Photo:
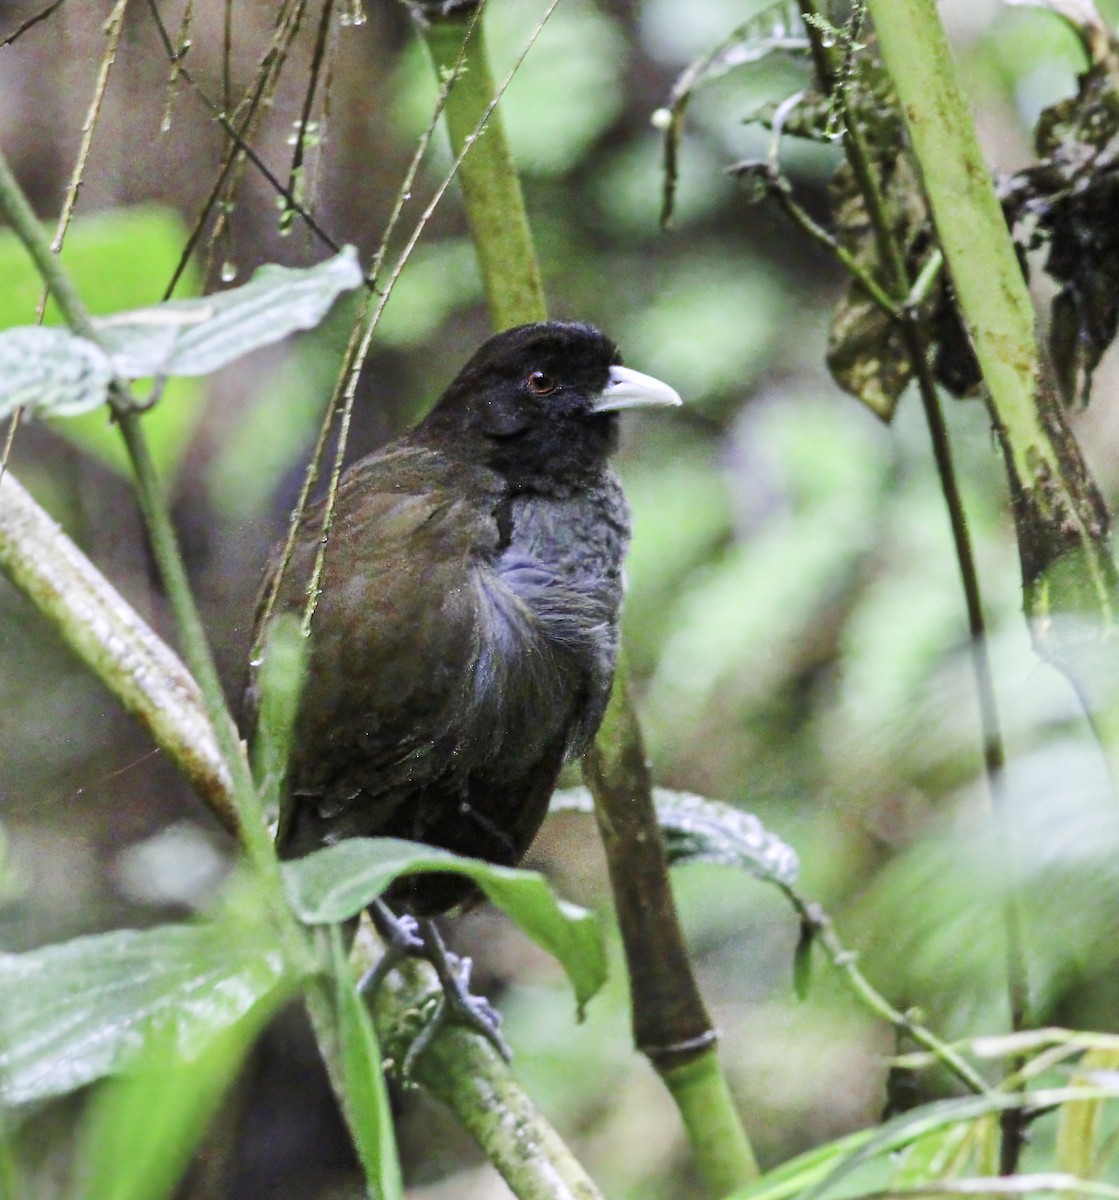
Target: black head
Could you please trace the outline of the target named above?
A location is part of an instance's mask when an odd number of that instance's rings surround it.
[[[472,356],[416,433],[447,448],[456,447],[506,475],[517,488],[552,488],[575,485],[598,472],[617,442],[617,410],[629,407],[678,404],[681,399],[666,384],[622,367],[618,346],[593,327],[582,323],[549,321],[515,327],[491,338]]]

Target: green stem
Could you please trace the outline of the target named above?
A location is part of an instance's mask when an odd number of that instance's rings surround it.
[[[932,1032],[892,1005],[867,979],[858,966],[856,955],[842,943],[831,920],[819,904],[807,900],[793,888],[782,887],[803,923],[808,926],[852,991],[869,1010],[890,1024],[893,1028],[930,1052],[967,1087],[978,1094],[989,1094],[992,1090],[977,1073],[953,1048],[936,1037]]]
[[[893,81],[921,173],[940,242],[988,390],[987,402],[1004,454],[1011,487],[1023,574],[1025,607],[1037,651],[1066,674],[1081,697],[1105,753],[1113,783],[1119,790],[1119,703],[1114,684],[1119,668],[1114,634],[1119,610],[1119,576],[1111,553],[1110,516],[1071,432],[1037,341],[1032,304],[933,0],[867,0],[883,58]]]
[[[446,99],[445,117],[454,153],[470,147],[459,168],[458,175],[493,324],[499,330],[521,323],[546,319],[547,307],[522,190],[498,111],[492,113],[482,133],[476,136],[476,125],[496,93],[485,44],[484,23],[479,21],[464,49],[464,36],[474,14],[462,9],[451,17],[428,21],[423,32],[438,77],[458,68],[459,73]]]
[[[679,1109],[686,1128],[700,1174],[710,1194],[717,1197],[727,1195],[759,1177],[760,1173],[752,1148],[744,1132],[734,1101],[714,1047],[709,1047],[690,1061],[662,1072],[662,1077]]]
[[[769,196],[804,233],[828,251],[863,288],[884,314],[895,320],[901,320],[902,312],[897,303],[855,256],[815,220],[794,198],[788,181],[774,169],[764,164],[752,164],[749,174],[762,180]],[[748,173],[740,170],[739,175]]]

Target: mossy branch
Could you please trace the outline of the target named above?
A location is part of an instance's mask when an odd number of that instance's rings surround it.
[[[236,833],[238,825],[230,778],[197,684],[177,655],[159,638],[12,475],[6,470],[0,480],[0,571],[47,618],[82,661],[141,722],[231,833]]]
[[[563,1141],[541,1114],[491,1043],[475,1032],[453,1024],[443,1029],[434,1043],[415,1061],[411,1082],[419,1085],[452,1109],[520,1200],[601,1200],[601,1193]],[[441,991],[434,972],[426,963],[410,962],[390,973],[374,998],[374,1017],[387,1062],[398,1065],[404,1062],[422,1011],[429,1010]]]

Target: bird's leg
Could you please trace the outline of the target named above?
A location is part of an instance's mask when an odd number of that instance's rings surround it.
[[[374,995],[387,975],[408,955],[424,956],[425,942],[418,934],[419,924],[415,918],[405,913],[397,917],[383,900],[376,898],[367,910],[377,932],[385,946],[385,953],[376,964],[363,974],[358,984],[358,990],[364,995]]]
[[[386,953],[360,980],[358,987],[365,996],[374,993],[389,972],[405,957],[423,958],[434,968],[442,988],[442,994],[431,1018],[408,1049],[401,1071],[407,1077],[413,1064],[428,1047],[446,1022],[455,1021],[481,1033],[508,1062],[512,1058],[511,1050],[500,1032],[500,1015],[485,997],[473,995],[469,990],[472,959],[457,956],[448,951],[434,922],[428,918],[419,921],[408,915],[398,916],[379,898],[368,909],[375,928],[386,945]]]
[[[506,1062],[511,1062],[512,1052],[500,1031],[501,1016],[485,997],[472,994],[469,989],[472,961],[469,957],[460,957],[448,951],[434,922],[427,918],[419,922],[425,947],[422,957],[432,965],[442,986],[443,992],[432,1018],[410,1047],[404,1065],[405,1072],[427,1048],[446,1021],[454,1021],[478,1032],[490,1042]]]

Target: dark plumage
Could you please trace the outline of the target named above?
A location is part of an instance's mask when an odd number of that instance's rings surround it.
[[[312,632],[308,677],[299,712],[279,833],[280,853],[293,858],[350,835],[408,838],[507,865],[520,861],[543,820],[561,765],[587,748],[605,709],[615,663],[629,517],[620,486],[607,461],[617,442],[617,408],[680,402],[668,386],[620,367],[616,345],[588,325],[550,322],[514,328],[485,342],[417,428],[348,469],[341,481]],[[414,877],[397,886],[389,899],[421,917],[445,910],[470,894],[466,880],[443,875]],[[322,506],[311,509],[280,589],[275,611],[301,611],[320,535]]]

